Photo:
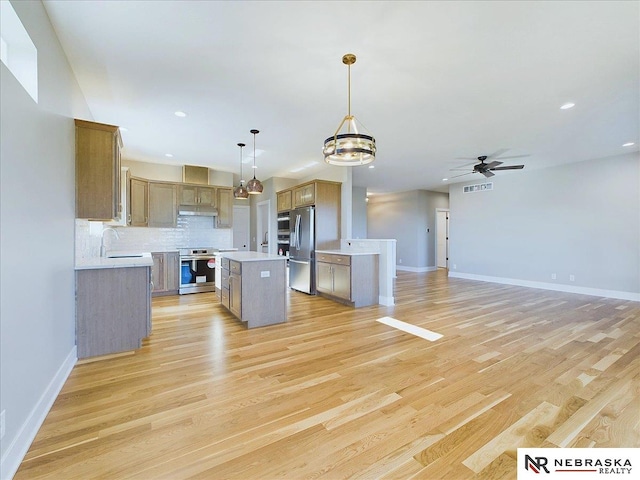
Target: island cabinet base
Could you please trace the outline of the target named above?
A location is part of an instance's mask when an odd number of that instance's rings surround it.
[[[316,287],[318,295],[356,308],[379,304],[379,288],[378,261],[379,253],[348,253],[337,251],[324,251],[316,250]]]
[[[249,328],[253,328],[287,322],[286,304],[286,265],[283,257],[276,256],[254,252],[238,252],[222,258],[222,304]]]
[[[151,276],[150,267],[130,267],[81,270],[76,271],[76,338],[78,359],[136,349],[141,347],[141,341],[151,333],[151,301],[150,282]]]

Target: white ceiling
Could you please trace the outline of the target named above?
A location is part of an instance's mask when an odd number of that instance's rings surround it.
[[[299,178],[317,175],[323,169],[340,167],[324,165],[321,149],[324,139],[332,135],[347,111],[347,67],[340,61],[345,52],[358,55],[352,70],[352,112],[378,143],[375,169],[354,166],[353,183],[375,193],[420,189],[442,189],[443,178],[462,173],[449,170],[471,162],[461,159],[509,149],[503,156],[528,155],[503,164],[523,163],[526,170],[638,151],[640,88],[640,3],[635,1],[491,1],[487,2],[315,1],[96,1],[44,0],[44,4],[96,121],[123,126],[124,158],[155,163],[200,165],[240,174],[240,152],[236,144],[244,141],[246,161],[253,161],[252,127],[261,130],[256,138],[258,177],[263,180],[273,176]],[[574,109],[559,110],[565,102],[575,102]],[[185,119],[174,116],[177,109],[189,114]],[[517,169],[496,175],[519,175]],[[472,180],[475,174],[454,180]]]

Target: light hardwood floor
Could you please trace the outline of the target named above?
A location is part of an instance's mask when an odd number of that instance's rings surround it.
[[[139,351],[80,363],[74,369],[16,475],[15,479],[260,479],[283,478],[491,479],[516,477],[516,448],[525,446],[640,447],[640,303],[449,278],[444,271],[422,274],[398,272],[395,307],[374,306],[355,310],[325,299],[289,291],[289,321],[285,324],[248,330],[216,303],[214,293],[153,299],[153,333]],[[386,315],[445,335],[433,343],[374,321]]]

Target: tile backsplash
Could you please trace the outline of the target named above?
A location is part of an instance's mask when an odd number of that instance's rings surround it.
[[[175,250],[179,248],[196,248],[201,247],[232,248],[232,230],[214,228],[213,217],[179,216],[177,228],[157,228],[112,226],[98,222],[90,222],[86,220],[76,219],[75,246],[76,258],[88,258],[100,256],[101,233],[105,228],[114,229],[118,235],[108,231],[104,233],[104,242],[107,250],[146,252],[158,252]]]

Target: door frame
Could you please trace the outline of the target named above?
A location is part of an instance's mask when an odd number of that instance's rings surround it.
[[[273,252],[274,241],[277,242],[277,239],[273,236],[274,228],[272,228],[271,201],[270,199],[257,203],[256,218],[256,226],[258,235],[256,235],[256,251],[260,252],[262,251],[261,244],[264,236],[264,232],[267,230],[268,234],[267,238],[268,242],[267,253],[272,254]],[[277,226],[275,230],[277,232]]]
[[[436,236],[435,247],[435,258],[436,268],[444,268],[449,269],[449,246],[450,236],[449,229],[450,213],[450,209],[446,208],[436,208],[436,213],[435,232]],[[444,235],[445,251],[445,267],[440,267],[438,262],[439,254],[440,253],[438,247],[440,235]],[[446,213],[446,228],[444,232],[439,231],[438,226],[438,216],[442,213]]]

